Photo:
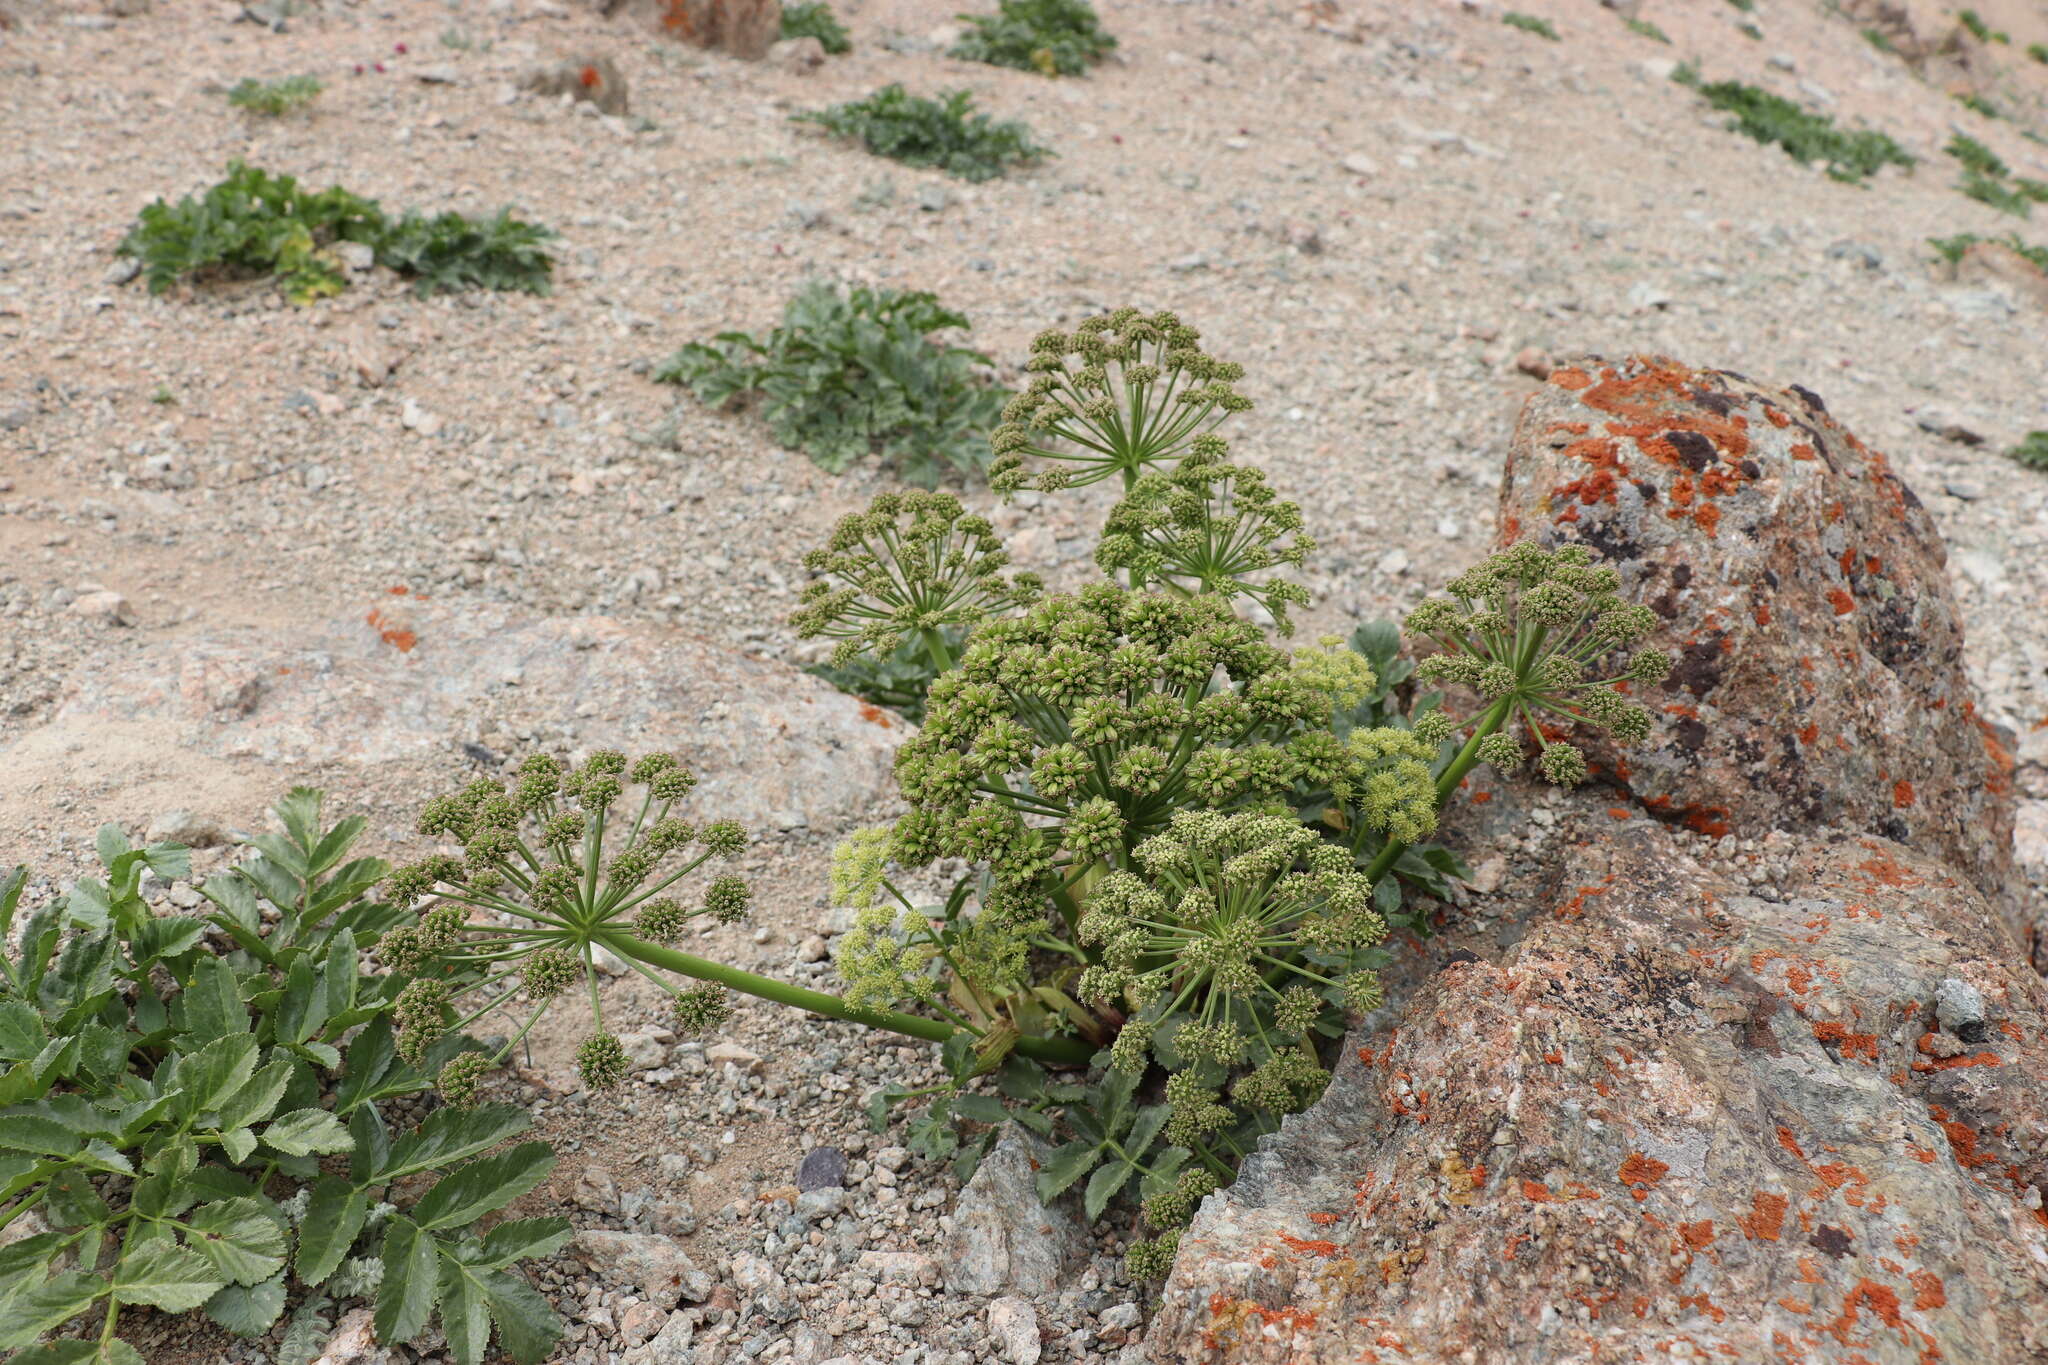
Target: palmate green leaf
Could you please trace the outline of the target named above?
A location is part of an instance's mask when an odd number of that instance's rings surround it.
[[[339,1177],[323,1176],[312,1188],[305,1216],[300,1223],[296,1260],[297,1275],[304,1284],[317,1285],[325,1281],[340,1263],[362,1230],[368,1211],[367,1195]]]
[[[1116,1158],[1098,1167],[1091,1176],[1084,1192],[1084,1212],[1091,1223],[1098,1219],[1110,1202],[1121,1192],[1135,1172],[1135,1167],[1127,1160]]]
[[[1056,1148],[1037,1175],[1035,1183],[1040,1202],[1048,1204],[1094,1166],[1102,1156],[1102,1149],[1094,1143],[1078,1139]]]
[[[207,1315],[228,1331],[243,1337],[256,1337],[265,1334],[282,1314],[288,1296],[284,1276],[281,1272],[256,1284],[230,1284],[215,1293],[204,1305]]]
[[[443,1329],[458,1365],[479,1365],[488,1347],[490,1326],[495,1323],[503,1350],[521,1365],[539,1365],[563,1333],[563,1323],[546,1301],[522,1279],[503,1270],[482,1265],[475,1260],[479,1250],[472,1242],[453,1246],[440,1245],[438,1288]]]
[[[465,1227],[481,1215],[502,1207],[544,1181],[556,1161],[553,1149],[545,1142],[530,1142],[470,1163],[443,1178],[411,1209],[411,1217],[425,1229],[444,1230]]]
[[[288,1244],[280,1215],[269,1201],[256,1196],[206,1204],[186,1218],[188,1244],[207,1259],[219,1276],[232,1283],[250,1285],[267,1279],[283,1268]]]
[[[522,1278],[502,1270],[490,1270],[477,1276],[498,1331],[501,1348],[519,1365],[538,1365],[549,1358],[565,1330],[562,1321],[545,1299]]]
[[[277,1151],[293,1156],[303,1156],[314,1153],[330,1154],[351,1151],[353,1139],[341,1120],[332,1113],[321,1109],[303,1109],[280,1117],[265,1128],[261,1136],[264,1143]]]
[[[441,1325],[451,1355],[459,1365],[480,1365],[489,1343],[491,1323],[486,1297],[476,1277],[479,1272],[448,1255],[441,1255],[439,1262],[437,1284]]]
[[[388,1343],[408,1342],[424,1328],[434,1308],[437,1295],[437,1246],[433,1237],[408,1218],[394,1215],[387,1223],[381,1254],[384,1269],[374,1310],[373,1325],[378,1340]]]
[[[217,1272],[205,1255],[167,1239],[152,1239],[137,1246],[131,1240],[116,1268],[112,1288],[122,1303],[145,1304],[173,1312],[184,1312],[201,1306],[227,1282],[227,1277]]]

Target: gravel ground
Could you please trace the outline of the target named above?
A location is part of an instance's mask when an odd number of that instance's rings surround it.
[[[1243,362],[1256,408],[1227,427],[1238,453],[1265,466],[1318,536],[1305,634],[1399,611],[1484,552],[1512,415],[1548,356],[1650,350],[1811,389],[1904,473],[1942,525],[1970,629],[1968,664],[1994,722],[2019,735],[2024,794],[2048,797],[2039,725],[2047,721],[2048,478],[2015,469],[1999,452],[2048,420],[2048,310],[1998,285],[1945,278],[1928,236],[2044,232],[1960,196],[1941,144],[1967,130],[2025,175],[2048,180],[2048,67],[2010,66],[2007,122],[1973,115],[1813,3],[1644,5],[1672,45],[1637,36],[1592,0],[1516,0],[1558,25],[1559,44],[1502,25],[1492,5],[1101,2],[1119,54],[1080,82],[953,62],[932,30],[954,7],[896,0],[841,4],[856,47],[808,76],[674,48],[552,0],[328,2],[270,32],[231,4],[190,3],[114,20],[87,3],[0,2],[0,321],[0,830],[0,863],[28,860],[53,879],[82,870],[96,825],[189,805],[242,828],[289,782],[314,781],[372,817],[372,842],[402,858],[417,801],[465,775],[464,762],[282,773],[250,761],[181,767],[139,735],[67,734],[47,723],[69,683],[155,640],[246,622],[279,634],[404,589],[669,626],[774,658],[817,658],[787,627],[803,549],[892,478],[872,467],[828,477],[746,415],[710,412],[647,377],[675,346],[726,328],[765,330],[807,277],[937,290],[1013,380],[1032,332],[1126,303],[1179,310],[1217,355]],[[578,1097],[563,1064],[579,1033],[546,1038],[504,1095],[533,1103],[565,1160],[529,1209],[568,1208],[581,1226],[670,1231],[716,1284],[690,1324],[697,1360],[963,1362],[1000,1352],[989,1302],[862,1270],[864,1253],[932,1253],[954,1186],[865,1129],[859,1102],[878,1082],[924,1075],[929,1059],[847,1028],[747,1010],[726,1037],[759,1061],[714,1064],[697,1044],[667,1044],[621,1105]],[[387,272],[366,272],[340,298],[293,310],[258,283],[145,293],[111,254],[143,203],[204,189],[231,157],[423,210],[515,208],[562,231],[556,294],[419,299]],[[786,120],[893,80],[922,93],[965,85],[998,117],[1022,117],[1060,156],[1037,170],[975,187],[871,158]],[[1664,73],[1677,57],[1885,129],[1922,161],[1851,187],[1737,136]],[[709,946],[799,977],[825,975],[808,941],[831,930],[822,829],[764,843],[757,923]],[[1139,1302],[1108,1254],[1035,1309],[1045,1360],[1114,1360]],[[996,511],[1026,565],[1077,580],[1104,502],[1079,494]],[[550,1287],[579,1328],[567,1359],[616,1361],[652,1321],[639,1302],[560,1261]],[[633,110],[623,120],[517,93],[514,79],[536,60],[602,52],[629,78]],[[310,114],[260,123],[227,108],[220,86],[302,72],[329,82]],[[815,1146],[847,1156],[846,1209],[808,1221],[782,1192]],[[2048,28],[2021,0],[1976,6],[2021,52]],[[2038,882],[2048,861],[2048,803],[2026,803],[2019,852]],[[200,1336],[190,1358],[261,1356]],[[696,1224],[653,1211],[683,1189]],[[616,982],[617,1009],[647,1006]]]

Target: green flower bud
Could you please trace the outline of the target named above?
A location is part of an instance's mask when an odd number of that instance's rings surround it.
[[[1134,1282],[1144,1282],[1164,1279],[1171,1271],[1178,1248],[1180,1232],[1174,1229],[1151,1240],[1134,1242],[1126,1252],[1124,1264],[1127,1276]]]
[[[673,1004],[677,1030],[687,1036],[701,1036],[715,1030],[729,1020],[733,1011],[729,994],[724,988],[711,983],[705,983],[675,996]]]
[[[727,873],[715,879],[707,890],[704,899],[704,909],[724,924],[732,924],[746,918],[750,908],[751,890],[744,878]]]
[[[1515,738],[1505,732],[1495,732],[1481,741],[1478,752],[1479,761],[1487,763],[1503,774],[1511,773],[1519,767],[1523,759],[1522,746]]]
[[[522,970],[522,985],[528,996],[537,1003],[550,1000],[579,981],[584,973],[581,965],[565,951],[557,948],[545,948],[527,957]]]
[[[1583,753],[1573,745],[1562,743],[1546,744],[1539,757],[1538,765],[1544,776],[1554,784],[1564,787],[1572,787],[1585,780],[1588,770]]]
[[[688,916],[682,906],[673,899],[664,898],[648,902],[642,906],[635,921],[635,934],[650,943],[667,944],[675,942],[684,929]]]
[[[437,1085],[444,1102],[452,1108],[464,1110],[472,1108],[478,1103],[481,1082],[491,1069],[489,1058],[483,1053],[473,1051],[460,1054],[445,1065],[439,1074]]]
[[[617,1086],[629,1071],[630,1062],[623,1046],[617,1038],[607,1033],[598,1033],[585,1041],[577,1048],[576,1057],[580,1077],[585,1088],[591,1091],[603,1091]]]

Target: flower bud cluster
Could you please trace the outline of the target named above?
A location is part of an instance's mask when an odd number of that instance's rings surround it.
[[[1072,333],[1052,329],[1035,336],[1027,369],[1035,376],[1026,391],[1010,402],[990,440],[996,456],[989,469],[991,486],[1004,497],[1029,487],[1042,491],[1092,483],[1119,473],[1129,478],[1182,459],[1197,441],[1226,416],[1253,406],[1231,386],[1244,373],[1240,365],[1216,360],[1199,348],[1200,334],[1169,311],[1145,315],[1132,307],[1083,321]],[[1025,466],[1031,456],[1055,461],[1053,468],[1032,471]]]
[[[971,627],[990,616],[1030,603],[1042,588],[1035,574],[1004,575],[1010,560],[986,518],[968,514],[958,499],[947,492],[881,493],[866,510],[838,521],[826,546],[807,553],[804,566],[817,577],[802,592],[800,608],[791,619],[802,639],[820,636],[841,640],[834,657],[841,666],[865,651],[885,658],[908,636],[950,627]]]
[[[1282,635],[1292,634],[1289,606],[1308,604],[1308,591],[1295,581],[1268,576],[1277,566],[1300,568],[1315,543],[1302,532],[1303,518],[1298,504],[1279,501],[1260,470],[1226,463],[1206,449],[1192,452],[1169,474],[1148,473],[1137,479],[1125,497],[1109,514],[1096,556],[1098,565],[1113,575],[1124,571],[1134,586],[1164,580],[1192,592],[1249,598],[1267,609]],[[1222,438],[1208,438],[1218,448]]]
[[[1417,666],[1417,679],[1471,688],[1504,725],[1481,741],[1478,757],[1505,772],[1518,766],[1526,755],[1517,728],[1537,744],[1537,770],[1555,784],[1571,787],[1588,776],[1584,752],[1552,735],[1563,726],[1576,723],[1606,730],[1622,743],[1639,742],[1651,731],[1650,711],[1629,699],[1630,688],[1656,686],[1670,670],[1670,656],[1654,649],[1631,649],[1658,627],[1655,612],[1619,597],[1620,578],[1613,568],[1593,565],[1591,551],[1577,544],[1550,549],[1525,541],[1491,557],[1446,585],[1452,598],[1426,600],[1410,614],[1403,628],[1412,637],[1431,640],[1442,650]]]

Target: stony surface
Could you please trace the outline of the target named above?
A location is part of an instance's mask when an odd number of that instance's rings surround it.
[[[1946,550],[1930,514],[1885,458],[1828,415],[1822,396],[1798,386],[1780,389],[1658,358],[1566,360],[1524,408],[1509,449],[1498,527],[1500,541],[1569,539],[1591,545],[1623,574],[1625,596],[1650,605],[1667,624],[1654,641],[1677,660],[1671,678],[1645,698],[1662,721],[1644,746],[1598,750],[1601,774],[1654,814],[1712,835],[1837,826],[1878,832],[1952,862],[1988,894],[2004,899],[2011,870],[2012,756],[1979,712],[1963,669],[1962,620],[1945,571]]]
[[[84,734],[111,720],[151,725],[210,755],[254,759],[283,771],[336,762],[379,764],[473,745],[492,763],[536,745],[667,749],[701,776],[693,803],[757,828],[841,827],[885,786],[902,721],[781,663],[744,655],[695,638],[603,618],[538,618],[499,606],[391,595],[368,611],[303,632],[289,648],[251,629],[166,642],[104,672],[76,678],[51,722],[61,730]]]
[[[1595,837],[1590,812],[1551,895],[1528,901],[1523,937],[1500,956],[1451,964],[1410,1001],[1393,1029],[1354,1035],[1327,1094],[1206,1204],[1186,1238],[1149,1346],[1155,1361],[1326,1362],[1389,1359],[1555,1362],[1660,1358],[2024,1362],[2048,1348],[2037,1306],[2048,1285],[2041,1249],[2048,1126],[2048,1003],[2000,919],[1963,878],[1889,840],[1822,830],[1775,842],[1789,869],[1783,894],[1760,895],[1708,866],[1709,842],[1639,820]],[[1955,982],[1982,998],[1982,1017],[1942,1031],[1936,1005]]]
[[[521,75],[517,88],[550,98],[567,95],[574,100],[590,103],[603,114],[624,116],[630,108],[630,86],[609,56],[590,54],[537,65]]]
[[[1038,1203],[1034,1179],[1050,1153],[1044,1142],[1014,1127],[1000,1137],[963,1190],[953,1213],[952,1230],[944,1244],[945,1283],[957,1293],[1044,1295],[1055,1291],[1074,1266],[1086,1259],[1088,1244],[1087,1230],[1071,1197],[1047,1206]]]
[[[717,49],[746,60],[759,60],[780,35],[781,0],[598,0],[598,8],[607,15],[626,15],[664,37],[701,47]]]

